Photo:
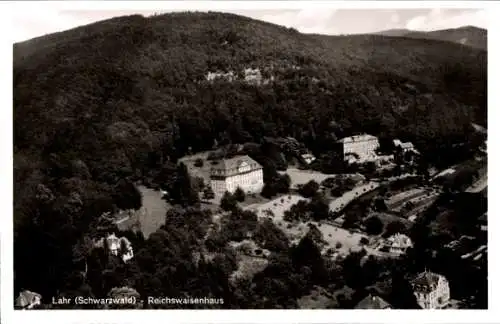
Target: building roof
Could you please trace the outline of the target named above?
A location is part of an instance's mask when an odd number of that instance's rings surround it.
[[[414,147],[414,145],[410,142],[404,142],[406,143],[401,143],[400,146],[402,149],[413,149]]]
[[[41,300],[41,295],[37,293],[29,291],[30,290],[25,290],[19,293],[19,295],[15,302],[15,306],[24,308],[34,303],[38,300]]]
[[[347,137],[344,138],[337,141],[337,143],[341,143],[345,144],[350,143],[368,141],[373,140],[377,140],[377,137],[367,134],[361,134],[363,135],[358,135]]]
[[[114,234],[109,235],[106,239],[107,246],[110,247],[114,244],[118,245],[120,243],[120,239],[116,237],[117,236],[113,233]]]
[[[374,296],[370,294],[358,303],[355,307],[355,309],[384,309],[389,308],[391,307],[389,303],[388,303],[380,297],[378,296]]]
[[[395,246],[404,247],[408,247],[412,245],[412,243],[411,239],[407,236],[403,234],[398,233],[388,238],[388,240],[391,244],[391,245],[397,247]]]
[[[240,168],[247,166],[249,166],[251,171],[262,169],[262,166],[257,162],[246,155],[237,156],[227,159],[223,159],[219,160],[216,164],[212,165],[211,171],[210,172],[211,176],[222,176],[226,177],[236,175],[240,173]]]
[[[412,280],[412,284],[415,288],[434,289],[437,285],[439,281],[439,280],[442,276],[433,272],[425,271],[418,275]]]
[[[401,147],[403,149],[414,149],[414,147],[413,143],[409,142],[402,142],[398,139],[394,139],[393,142],[394,146],[399,147]]]

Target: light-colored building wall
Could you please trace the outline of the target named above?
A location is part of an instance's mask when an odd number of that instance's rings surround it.
[[[363,135],[359,135],[345,138],[339,141],[342,145],[342,151],[345,158],[350,154],[355,154],[359,156],[360,160],[369,160],[375,157],[375,151],[379,146],[379,142],[377,137],[370,135],[367,134]]]
[[[263,178],[263,173],[262,169],[258,169],[253,171],[235,175],[219,180],[211,179],[211,185],[212,189],[215,194],[221,196],[227,191],[233,193],[239,186],[246,193],[257,193],[261,191],[264,185]]]
[[[369,156],[373,154],[378,147],[379,146],[378,141],[377,139],[371,139],[371,140],[349,143],[345,143],[344,146],[344,155],[351,153],[355,153],[361,157],[365,156]]]
[[[450,299],[450,290],[448,280],[439,274],[439,279],[437,284],[435,288],[427,292],[423,291],[415,290],[414,294],[417,300],[417,303],[424,309],[438,309],[442,308],[447,305]]]

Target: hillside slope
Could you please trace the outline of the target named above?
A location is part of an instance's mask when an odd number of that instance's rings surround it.
[[[99,215],[118,209],[138,208],[141,198],[132,181],[147,183],[188,182],[182,189],[191,188],[189,178],[176,171],[174,161],[184,154],[230,143],[260,142],[266,137],[274,138],[292,136],[312,150],[318,157],[333,150],[335,139],[361,132],[367,132],[388,139],[412,140],[430,163],[451,156],[456,143],[466,142],[474,131],[471,122],[486,126],[486,52],[448,42],[368,35],[338,37],[301,34],[294,30],[234,15],[217,13],[177,13],[146,18],[134,16],[116,18],[14,45],[14,193],[15,249],[14,254],[15,290],[28,289],[40,293],[46,301],[64,291],[74,292],[82,284],[81,271],[93,238],[104,235],[112,226]],[[95,296],[104,297],[114,287],[122,287],[125,281],[108,274],[126,275],[142,296],[164,295],[176,291],[191,296],[223,296],[232,302],[232,295],[224,295],[229,287],[219,275],[226,271],[212,268],[211,264],[193,263],[191,251],[198,251],[204,224],[197,210],[190,210],[191,219],[183,212],[173,218],[178,222],[157,233],[148,242],[133,241],[138,267],[130,273],[120,265],[101,263],[99,254],[89,266],[88,281]],[[265,172],[275,169],[272,149],[255,145],[266,160]],[[266,288],[256,300],[281,300],[267,296],[270,290]],[[269,287],[265,274],[259,287]],[[295,274],[289,282],[302,282]],[[272,239],[278,238],[274,231],[267,231]],[[286,289],[286,303],[293,298]],[[223,282],[213,287],[206,282]]]
[[[487,49],[487,30],[472,26],[466,26],[458,28],[439,30],[426,32],[420,31],[414,31],[406,29],[392,29],[373,33],[373,35],[378,35],[394,37],[404,37],[420,39],[440,40],[443,41],[451,42],[485,50]]]
[[[385,30],[372,33],[370,34],[375,35],[385,36],[394,37],[402,37],[407,34],[412,32],[412,30],[406,29],[388,29],[390,30]]]
[[[334,138],[358,132],[369,132],[379,135],[403,137],[415,141],[424,152],[464,137],[471,121],[486,125],[486,52],[446,42],[367,35],[337,37],[300,34],[294,30],[236,15],[217,13],[176,13],[151,17],[133,16],[116,18],[14,45],[14,142],[17,155],[42,156],[42,162],[55,153],[67,160],[81,159],[95,179],[113,183],[117,173],[123,176],[145,172],[158,166],[159,156],[176,158],[191,149],[195,151],[212,147],[213,143],[258,141],[265,136],[294,136],[316,150],[330,146]],[[243,69],[260,68],[265,83],[257,85],[242,81]],[[236,81],[207,80],[207,72],[235,72]]]
[[[471,26],[460,27],[460,28],[440,30],[428,32],[410,32],[404,35],[404,37],[421,38],[439,40],[452,42],[472,47],[487,50],[487,30]]]

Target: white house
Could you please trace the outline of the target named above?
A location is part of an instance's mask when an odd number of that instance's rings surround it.
[[[222,159],[212,166],[210,173],[210,181],[211,187],[216,196],[222,196],[226,191],[233,193],[239,187],[246,193],[257,193],[261,191],[264,185],[263,178],[263,170],[261,165],[246,155],[242,156],[238,156],[228,159]]]
[[[407,249],[413,247],[413,243],[409,237],[403,234],[398,233],[388,238],[389,251],[392,253],[397,254],[405,254]]]
[[[424,309],[440,309],[445,307],[448,305],[450,298],[450,290],[448,280],[443,276],[426,270],[418,275],[412,282],[413,291],[419,305]]]
[[[19,296],[16,298],[15,305],[17,308],[26,309],[31,309],[36,306],[41,304],[41,301],[42,297],[40,294],[27,290],[23,290],[25,291],[20,292]]]
[[[342,152],[344,156],[344,159],[349,159],[349,155],[355,155],[359,157],[359,161],[367,161],[376,159],[376,155],[375,151],[379,146],[379,142],[377,137],[367,134],[363,134],[344,138],[336,142],[342,145]]]
[[[124,262],[126,262],[134,257],[132,246],[130,242],[126,237],[117,238],[114,233],[110,235],[105,239],[107,248],[111,254],[121,257]]]

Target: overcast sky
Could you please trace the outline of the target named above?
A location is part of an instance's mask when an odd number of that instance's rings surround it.
[[[368,33],[382,30],[403,28],[424,31],[458,27],[468,25],[486,28],[487,19],[486,10],[482,9],[348,9],[317,8],[313,9],[293,10],[220,10],[243,15],[277,24],[295,28],[304,33],[339,34]],[[57,8],[57,6],[45,6],[30,10],[15,10],[11,16],[14,27],[12,34],[13,41],[17,42],[59,31],[65,30],[109,18],[137,13],[147,16],[156,13],[169,12],[165,10],[72,10]]]

